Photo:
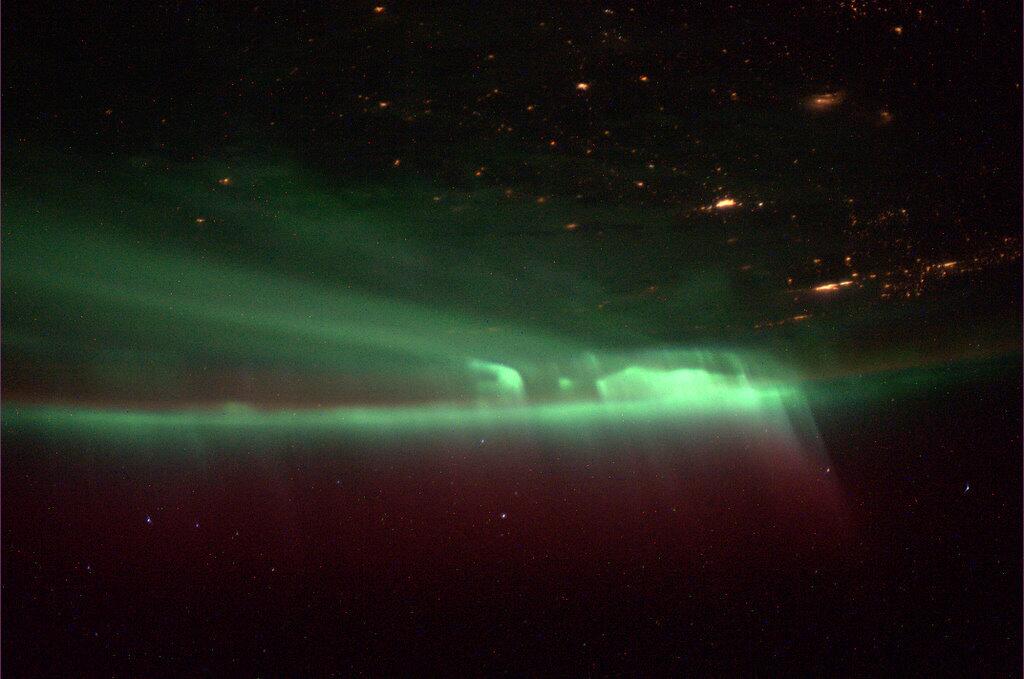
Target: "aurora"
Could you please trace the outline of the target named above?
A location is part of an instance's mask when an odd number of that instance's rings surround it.
[[[267,450],[296,443],[335,446],[357,442],[381,453],[444,439],[450,445],[466,445],[483,437],[510,442],[537,437],[570,449],[584,450],[616,440],[654,441],[667,436],[675,452],[704,445],[709,432],[731,432],[729,439],[778,437],[795,451],[807,442],[806,453],[821,455],[810,412],[798,386],[750,378],[738,356],[708,352],[663,350],[639,355],[640,363],[626,364],[627,357],[588,355],[570,364],[574,377],[523,368],[530,379],[526,382],[515,368],[471,360],[464,371],[465,401],[384,407],[345,406],[313,409],[267,410],[234,401],[215,408],[150,411],[43,405],[11,405],[5,411],[5,431],[63,443],[99,443],[146,449],[226,449],[239,440],[250,446],[254,436]],[[734,372],[715,372],[710,366],[729,366]],[[552,391],[542,388],[549,382],[559,386]]]
[[[820,2],[466,3],[30,2],[4,4],[0,200],[0,658],[12,677],[645,676],[1017,676],[1021,658],[1021,307],[1020,10],[992,3]]]

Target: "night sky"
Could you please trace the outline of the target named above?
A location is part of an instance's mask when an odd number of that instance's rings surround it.
[[[1018,3],[847,2],[451,3],[7,3],[2,16],[3,665],[15,676],[386,676],[463,671],[486,675],[1005,676],[1019,672],[1021,651],[1021,12]]]

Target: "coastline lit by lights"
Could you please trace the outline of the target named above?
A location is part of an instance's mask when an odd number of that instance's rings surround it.
[[[853,281],[845,280],[844,281],[825,283],[812,288],[814,292],[819,292],[819,293],[835,291],[853,284]]]

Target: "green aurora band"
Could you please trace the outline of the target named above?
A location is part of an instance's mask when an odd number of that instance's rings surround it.
[[[653,323],[683,318],[706,325],[750,313],[770,297],[735,293],[724,270],[710,270],[676,247],[658,261],[638,263],[616,236],[576,244],[568,256],[564,222],[640,218],[613,210],[559,203],[536,214],[532,202],[510,203],[488,191],[458,194],[415,181],[329,191],[284,163],[194,163],[182,169],[139,158],[126,165],[91,166],[64,158],[49,159],[62,190],[42,189],[38,173],[47,159],[28,158],[25,167],[5,173],[3,262],[4,432],[122,444],[206,448],[256,437],[265,442],[354,440],[387,448],[419,440],[473,441],[499,435],[595,444],[603,438],[648,429],[772,431],[818,445],[802,379],[742,343],[701,350],[676,350]],[[676,280],[664,290],[669,308],[641,299],[601,312],[617,286],[642,289],[648,280],[636,270],[677,270]],[[668,215],[645,209],[651,239],[669,242]],[[691,249],[708,248],[721,234],[690,237]],[[477,228],[488,211],[491,229]]]
[[[361,407],[260,411],[243,404],[228,404],[217,410],[191,410],[150,412],[47,406],[11,406],[5,410],[5,427],[58,443],[89,440],[113,445],[201,450],[257,441],[262,445],[359,443],[383,450],[439,442],[472,446],[491,438],[497,441],[541,440],[592,449],[612,441],[626,440],[645,448],[645,436],[676,432],[699,438],[711,429],[760,436],[770,432],[787,440],[814,439],[813,421],[798,389],[750,381],[744,372],[730,375],[699,368],[664,369],[636,364],[593,381],[598,397],[596,401],[562,390],[555,401],[527,402],[518,370],[502,365],[496,379],[481,378],[476,361],[470,361],[468,375],[475,376],[476,403],[367,408]],[[665,351],[647,360],[655,365],[682,361],[738,363],[738,358],[705,352]],[[599,360],[591,354],[584,363],[593,366]]]

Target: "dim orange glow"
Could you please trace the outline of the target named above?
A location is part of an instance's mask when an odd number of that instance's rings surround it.
[[[845,95],[843,92],[832,92],[813,95],[805,100],[805,105],[810,109],[814,111],[824,111],[833,108],[843,102]]]
[[[587,91],[590,87],[589,83],[584,82],[580,82],[576,84],[576,89],[580,91]]]

